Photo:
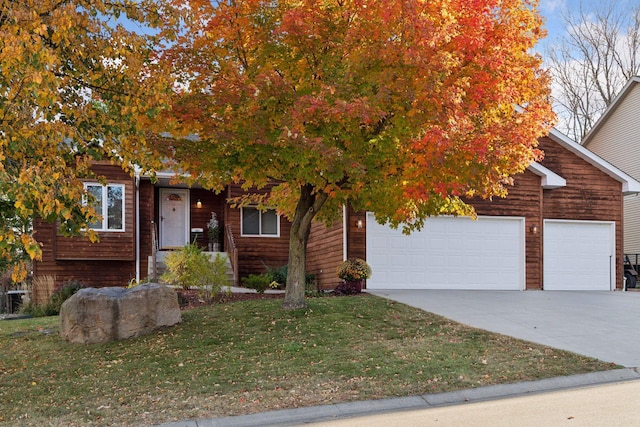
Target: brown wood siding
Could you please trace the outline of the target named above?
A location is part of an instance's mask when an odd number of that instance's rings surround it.
[[[333,289],[338,285],[340,281],[336,275],[336,270],[339,264],[344,260],[343,249],[343,222],[341,219],[335,221],[332,225],[328,227],[323,223],[317,222],[313,223],[307,248],[307,264],[306,268],[307,272],[314,274],[316,278],[318,287],[322,289]]]
[[[55,285],[60,285],[68,281],[77,280],[88,286],[94,287],[115,286],[126,286],[131,278],[135,277],[135,261],[93,260],[57,260],[54,256],[54,252],[56,237],[56,225],[37,218],[34,223],[37,238],[42,246],[42,260],[34,263],[34,276],[41,276],[48,275],[55,276]]]
[[[92,243],[85,237],[80,236],[68,238],[57,234],[57,224],[46,222],[37,218],[34,223],[36,237],[43,247],[42,260],[34,263],[34,272],[35,276],[46,275],[55,276],[57,285],[76,279],[87,286],[97,287],[112,286],[126,286],[131,279],[135,277],[135,183],[133,178],[118,166],[105,162],[98,162],[92,166],[93,172],[100,176],[104,176],[108,184],[123,184],[125,188],[125,232],[99,232],[100,242]]]
[[[356,212],[350,205],[347,209],[347,238],[349,243],[347,247],[347,258],[357,258],[366,259],[366,212]],[[361,221],[362,227],[358,228],[358,221]]]
[[[201,228],[205,231],[198,237],[198,242],[202,248],[207,248],[209,243],[219,243],[221,252],[225,250],[222,246],[223,242],[223,232],[225,224],[224,217],[224,209],[225,199],[223,195],[217,195],[208,190],[200,189],[191,189],[190,200],[191,204],[190,209],[190,228]],[[220,228],[220,235],[217,242],[209,238],[207,230],[207,225],[211,217],[211,212],[215,212]],[[196,207],[199,199],[202,204],[201,208]]]
[[[156,201],[154,186],[148,179],[141,179],[139,187],[139,222],[140,230],[139,234],[140,256],[140,278],[144,280],[148,276],[149,266],[148,258],[152,255],[153,241],[153,228],[156,227],[156,239],[157,237],[157,225],[154,208]]]
[[[130,279],[135,278],[135,180],[118,166],[103,162],[93,164],[92,169],[97,175],[105,177],[108,184],[123,184],[125,201],[125,232],[98,232],[99,242],[93,243],[85,236],[65,237],[57,233],[57,224],[50,224],[38,219],[35,224],[36,233],[43,246],[43,257],[41,262],[35,262],[34,273],[38,275],[52,275],[56,277],[56,283],[60,284],[72,280],[77,280],[88,286],[100,287],[107,286],[126,286]]]
[[[248,276],[250,274],[259,274],[264,272],[270,267],[280,267],[288,263],[289,243],[291,224],[285,217],[280,216],[280,237],[244,237],[241,235],[240,214],[240,209],[235,209],[226,205],[226,223],[230,225],[234,236],[239,255],[238,264],[238,274],[240,278]],[[229,197],[236,197],[245,193],[239,185],[231,185],[228,190]],[[265,192],[269,190],[268,189],[252,192]]]
[[[616,288],[621,289],[623,278],[623,231],[622,222],[623,200],[621,183],[547,138],[542,138],[539,146],[545,151],[545,159],[540,163],[566,179],[567,187],[544,191],[543,215],[545,219],[584,220],[603,221],[615,221],[616,237]]]
[[[55,250],[54,256],[58,260],[108,260],[135,261],[135,186],[134,179],[119,167],[114,165],[101,164],[93,165],[92,169],[98,174],[105,177],[108,184],[120,184],[124,185],[125,215],[124,231],[98,231],[99,242],[93,243],[85,236],[66,237],[62,235],[56,235]]]

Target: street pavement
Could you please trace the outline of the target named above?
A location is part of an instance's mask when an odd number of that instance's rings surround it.
[[[640,392],[640,374],[630,368],[510,384],[489,386],[452,392],[408,397],[343,403],[266,412],[249,415],[185,421],[164,424],[159,427],[254,427],[297,426],[307,425],[328,427],[357,426],[535,426],[629,426],[640,425],[640,415],[636,399]]]
[[[640,392],[640,381],[634,381],[538,394],[445,407],[397,412],[389,412],[316,423],[305,424],[316,427],[379,427],[400,426],[407,427],[430,426],[447,427],[474,426],[509,427],[572,426],[600,426],[604,427],[621,426],[640,426],[640,412],[635,398]]]

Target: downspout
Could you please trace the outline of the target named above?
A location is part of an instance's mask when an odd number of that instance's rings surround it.
[[[343,205],[343,260],[347,260],[348,258],[348,235],[347,230],[348,225],[347,212],[348,214],[346,205]]]
[[[136,229],[135,234],[135,255],[136,283],[140,283],[140,211],[139,213],[140,205],[140,195],[139,191],[140,177],[138,170],[135,173],[135,225]]]

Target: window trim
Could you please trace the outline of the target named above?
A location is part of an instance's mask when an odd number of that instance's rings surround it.
[[[102,212],[97,212],[102,218],[101,228],[94,228],[88,227],[88,230],[92,230],[98,232],[107,232],[120,233],[126,231],[125,213],[126,203],[126,186],[123,184],[108,184],[104,185],[97,182],[85,182],[84,187],[86,192],[89,187],[101,187],[102,194]],[[121,217],[122,228],[118,229],[112,229],[108,228],[108,209],[109,205],[107,201],[108,199],[108,191],[111,186],[111,188],[118,187],[122,189],[122,200],[121,202],[122,206],[121,211],[122,219]],[[85,195],[83,203],[87,205],[88,201]]]
[[[271,211],[275,212],[276,216],[276,234],[262,234],[262,217],[263,211],[257,208],[257,206],[250,205],[240,208],[240,217],[241,237],[269,238],[280,238],[280,215],[273,209],[267,209],[267,211]],[[258,227],[259,225],[259,230],[258,234],[246,234],[244,231],[244,208],[249,208],[256,209],[259,214],[259,220]]]

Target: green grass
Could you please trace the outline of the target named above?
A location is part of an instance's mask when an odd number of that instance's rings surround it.
[[[204,307],[184,312],[182,324],[140,338],[100,345],[73,345],[59,339],[57,317],[0,322],[0,425],[146,425],[176,420],[243,414],[283,408],[438,392],[616,368],[610,364],[460,325],[443,318],[373,296],[310,299],[308,311],[286,312],[280,309],[280,300],[250,301]]]

